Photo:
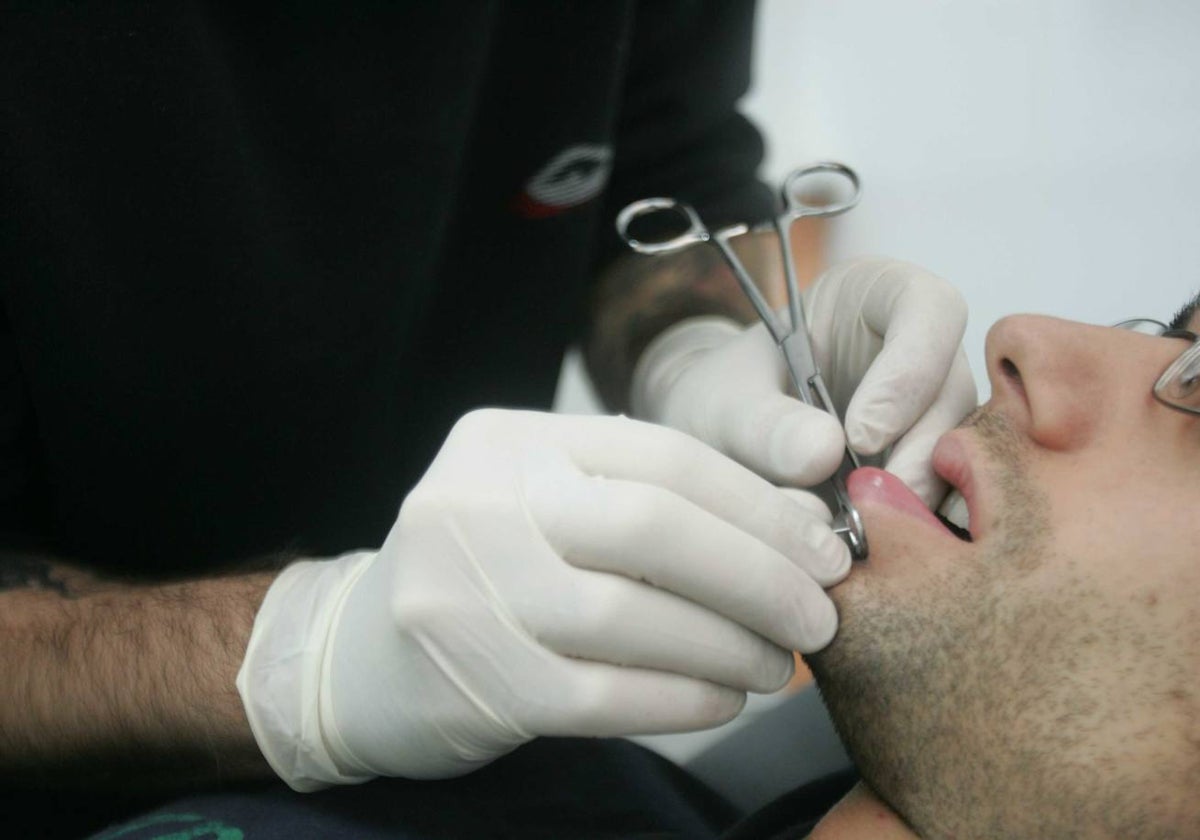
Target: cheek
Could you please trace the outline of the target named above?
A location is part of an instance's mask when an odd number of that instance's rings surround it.
[[[1089,583],[1115,604],[1132,600],[1166,604],[1184,595],[1190,601],[1195,598],[1199,564],[1192,546],[1200,544],[1200,504],[1184,503],[1178,483],[1170,476],[1171,465],[1155,466],[1153,461],[1132,465],[1127,458],[1119,457],[1116,462],[1102,465],[1075,462],[1040,465],[1038,483],[1045,489],[1050,508],[1051,535],[1050,546],[1051,566],[1069,567],[1087,576]]]

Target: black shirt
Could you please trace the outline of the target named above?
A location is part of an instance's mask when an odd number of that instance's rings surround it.
[[[0,24],[0,549],[31,546],[114,571],[185,575],[271,552],[335,553],[381,544],[403,499],[461,413],[482,405],[547,407],[563,350],[582,325],[587,287],[600,265],[620,251],[611,220],[625,202],[651,194],[675,195],[696,204],[710,221],[756,221],[770,213],[770,196],[753,176],[762,156],[761,138],[733,107],[748,85],[752,6],[744,2],[526,2],[278,3],[6,3]],[[96,801],[65,791],[49,804],[22,794],[2,802],[41,812],[39,834],[79,811],[78,827],[103,825]]]
[[[759,135],[733,108],[748,85],[752,6],[744,2],[548,2],[329,3],[32,3],[8,6],[0,32],[0,529],[7,544],[29,543],[87,562],[128,571],[183,573],[276,551],[327,555],[381,543],[399,506],[459,415],[481,405],[545,407],[551,398],[563,349],[581,325],[588,281],[621,247],[611,229],[615,210],[631,199],[660,193],[695,203],[712,221],[761,219],[770,212],[770,196],[753,177],[763,151]]]

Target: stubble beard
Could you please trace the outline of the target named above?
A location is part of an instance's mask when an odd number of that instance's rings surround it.
[[[937,559],[919,579],[854,573],[832,593],[842,618],[838,635],[828,649],[807,658],[837,728],[865,781],[924,838],[1195,838],[1200,827],[1200,802],[1194,795],[1200,767],[1194,658],[1196,631],[1156,627],[1123,596],[1099,588],[1091,558],[1066,556],[1056,549],[1047,497],[1031,478],[1023,441],[1001,414],[981,410],[968,419],[989,457],[984,468],[1000,507],[986,537],[962,557]]]
[[[1012,798],[1030,795],[1004,783],[1014,774],[1036,787],[1041,748],[1021,737],[1028,708],[1037,697],[1015,697],[1006,679],[1027,682],[1030,675],[1018,645],[1035,643],[1050,617],[1017,595],[1021,578],[1044,563],[1050,541],[1050,527],[1044,497],[1028,478],[1019,439],[1003,415],[979,411],[962,424],[974,427],[988,455],[989,479],[995,483],[1003,508],[992,527],[990,546],[976,562],[934,565],[938,572],[918,582],[855,574],[833,593],[842,619],[838,635],[828,649],[807,658],[839,732],[864,779],[923,836],[1032,836],[1011,821]]]

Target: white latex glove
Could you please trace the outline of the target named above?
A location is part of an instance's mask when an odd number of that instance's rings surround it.
[[[793,399],[782,355],[762,324],[742,329],[726,318],[698,318],[679,323],[654,340],[640,358],[633,378],[632,407],[638,416],[683,430],[720,450],[766,478],[787,486],[812,486],[828,478],[840,463],[846,439],[858,454],[875,455],[892,446],[886,467],[904,480],[928,504],[935,504],[946,491],[930,465],[932,450],[941,434],[955,426],[976,404],[976,388],[960,345],[966,322],[966,306],[960,294],[944,280],[915,265],[886,259],[864,259],[839,265],[826,272],[805,295],[805,306],[818,364],[841,417],[845,418],[845,435],[830,415]]]
[[[488,410],[469,414],[457,424],[425,476],[405,500],[396,523],[380,551],[292,564],[273,583],[258,614],[237,683],[257,742],[276,772],[297,791],[388,775],[433,779],[470,772],[537,735],[609,736],[706,728],[728,721],[742,708],[746,691],[771,691],[784,685],[792,673],[791,650],[812,651],[827,645],[836,631],[836,611],[823,589],[846,575],[850,558],[805,494],[784,492],[699,442],[674,430],[618,417],[580,417]]]

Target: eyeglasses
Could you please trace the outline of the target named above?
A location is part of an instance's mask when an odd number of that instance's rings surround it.
[[[1171,408],[1194,415],[1200,415],[1200,334],[1184,329],[1171,329],[1164,323],[1151,319],[1138,318],[1119,322],[1115,327],[1154,336],[1186,339],[1191,343],[1172,364],[1168,366],[1155,383],[1153,389],[1153,394],[1158,401]]]

